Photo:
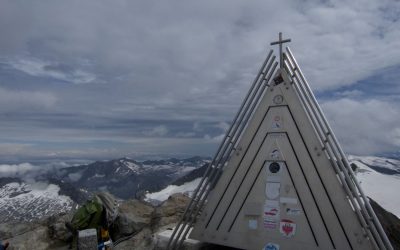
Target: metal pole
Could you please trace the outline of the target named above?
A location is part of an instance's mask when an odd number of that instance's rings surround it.
[[[210,187],[212,187],[215,183],[219,174],[222,170],[221,169],[225,163],[228,158],[228,157],[231,152],[234,145],[231,140],[231,142],[230,143],[225,145],[222,156],[219,160],[209,177]],[[208,195],[208,193],[212,190],[208,189],[207,191],[207,186],[205,186],[201,191],[199,196],[204,198],[199,200],[200,204],[199,208],[194,207],[195,211],[194,214],[195,214],[200,210],[204,203],[205,199]],[[241,123],[243,119],[244,115],[246,115],[248,110],[249,105],[254,104],[252,99],[254,99],[254,95],[252,96],[248,104],[245,108],[243,113],[241,115],[239,121],[234,129],[233,135],[234,134],[235,134],[238,127]],[[271,61],[268,65],[265,71],[266,72],[268,72],[271,66],[271,62],[275,61],[275,56],[273,56]],[[233,136],[231,137],[235,137],[235,143],[238,138],[238,136]],[[185,229],[181,227],[181,231],[180,234]],[[229,155],[225,156],[225,154],[227,151]],[[262,85],[263,79],[262,81],[258,83]],[[257,77],[257,81],[259,81],[259,77]],[[205,192],[207,193],[203,196],[204,191]],[[186,232],[190,229],[188,228],[187,227]],[[194,218],[188,218],[194,220]],[[258,86],[257,91],[259,88]],[[172,247],[175,247],[175,243],[174,246]]]
[[[296,67],[296,71],[298,71],[300,77],[304,83],[307,95],[311,96],[311,102],[315,107],[319,114],[327,130],[328,142],[329,140],[329,135],[331,136],[333,143],[332,147],[338,150],[340,157],[335,153],[335,158],[339,161],[340,165],[344,164],[345,171],[343,171],[348,180],[352,180],[352,185],[351,186],[356,195],[356,199],[359,201],[359,205],[362,210],[368,214],[372,215],[372,220],[374,227],[372,228],[373,232],[376,226],[378,233],[378,242],[382,242],[383,240],[388,249],[392,249],[391,244],[378,219],[371,206],[362,189],[357,181],[353,171],[342,149],[339,144],[337,139],[335,135],[331,129],[318,103],[307,82],[298,65],[289,48],[286,49],[291,59]],[[359,197],[358,192],[361,194],[362,202]],[[366,208],[362,205],[365,204],[367,211],[363,210]],[[366,221],[370,221],[368,217]],[[379,238],[382,237],[383,239]],[[332,151],[335,152],[335,150]]]
[[[239,116],[243,113],[243,109],[247,102],[247,106],[250,105],[249,98],[259,80],[260,76],[264,74],[263,73],[265,66],[268,62],[274,50],[270,50],[268,54],[253,83],[251,87],[241,105],[228,131],[225,135],[223,141],[220,145],[212,161],[209,165],[198,186],[195,191],[191,200],[189,204],[186,208],[184,213],[176,227],[168,243],[167,248],[168,249],[173,241],[174,242],[173,246],[175,246],[175,236],[179,229],[178,238],[179,240],[180,235],[184,227],[185,226],[181,227],[181,225],[185,220],[188,214],[191,216],[192,214],[188,212],[191,210],[193,205],[196,206],[198,202],[195,198],[202,198],[200,193],[200,197],[198,197],[198,193],[202,186],[206,177],[208,180],[208,175],[211,169],[211,176],[212,174],[218,166],[218,164],[214,166],[215,163],[220,153],[222,148],[224,148],[222,156],[224,155],[226,148],[228,140],[227,139],[231,137],[230,134],[233,128],[238,126],[240,122],[237,121]],[[203,190],[206,188],[208,183],[205,183]],[[219,162],[222,158],[221,156]],[[204,191],[200,192],[203,193]]]
[[[319,138],[323,143],[323,147],[329,158],[331,163],[339,177],[343,186],[344,186],[346,192],[350,197],[349,199],[353,207],[356,208],[359,204],[355,202],[353,194],[350,189],[346,181],[343,176],[342,172],[339,168],[331,150],[331,144],[325,144],[327,143],[325,135],[322,129],[324,129],[318,125],[320,125],[320,121],[316,117],[315,110],[307,102],[305,97],[305,93],[300,89],[301,83],[297,77],[294,72],[296,68],[292,66],[290,61],[286,60],[284,63],[287,70],[292,74],[294,86],[296,91],[302,102],[309,116],[314,127],[318,134]],[[356,214],[362,225],[365,228],[368,235],[372,240],[372,243],[376,249],[380,249],[379,248],[371,232],[367,229],[368,225],[363,216],[358,209],[355,209]]]
[[[333,159],[337,159],[337,160],[342,171],[341,172],[347,177],[343,180],[349,185],[351,190],[353,190],[354,196],[358,202],[359,203],[356,203],[361,209],[364,215],[363,216],[367,217],[366,221],[371,228],[370,221],[369,219],[368,221],[368,214],[365,209],[366,208],[362,206],[363,203],[359,197],[358,193],[356,191],[352,182],[347,181],[352,179],[350,177],[346,175],[347,170],[341,161],[337,151],[336,152],[335,147],[331,142],[329,137],[328,137],[323,136],[326,138],[324,140],[325,146],[327,143],[331,146],[334,157]],[[304,87],[305,83],[303,81],[303,84],[298,84],[301,88],[302,93],[307,97],[307,101],[310,106],[311,104],[311,109],[314,113],[320,125],[321,125],[321,121],[320,121],[315,109],[314,109],[307,93],[304,89]],[[372,227],[372,230],[375,236],[376,234],[378,238],[375,240],[378,240],[380,246],[382,247],[383,243],[380,238],[378,233],[374,227]],[[295,71],[294,74],[295,78],[298,78]],[[348,194],[352,197],[353,197],[351,193]],[[368,227],[366,227],[367,232],[368,231]],[[324,132],[325,133],[328,135],[328,133]]]

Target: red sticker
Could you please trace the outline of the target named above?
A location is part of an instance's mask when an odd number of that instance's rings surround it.
[[[296,231],[296,225],[293,221],[286,219],[282,219],[280,223],[280,233],[286,237],[289,237],[287,238],[294,236]]]

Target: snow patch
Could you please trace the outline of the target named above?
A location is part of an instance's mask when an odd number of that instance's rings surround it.
[[[136,173],[139,173],[141,168],[140,166],[134,163],[130,162],[125,162],[125,166],[129,168],[131,170]]]
[[[164,189],[158,192],[146,194],[145,200],[150,202],[154,200],[161,202],[167,200],[170,195],[177,193],[184,193],[190,195],[188,196],[192,196],[193,193],[196,188],[199,184],[202,178],[198,178],[194,180],[183,184],[183,185],[179,186],[175,185],[170,185],[168,186]]]
[[[89,179],[100,178],[104,178],[105,176],[105,174],[100,174],[96,173],[95,175],[89,178]]]
[[[400,169],[400,161],[385,158],[375,157],[369,157],[349,156],[349,161],[356,164],[359,168],[356,172],[356,177],[360,184],[366,195],[374,200],[385,209],[400,218],[400,199],[398,199],[398,190],[400,190],[400,175],[396,175],[384,174],[376,171],[367,165],[371,165],[388,168],[389,169]]]
[[[20,221],[22,220],[31,221],[35,219],[41,218],[68,211],[72,208],[74,202],[67,196],[63,195],[59,195],[60,187],[54,184],[41,183],[41,182],[32,184],[12,182],[5,185],[0,189],[0,205],[1,209],[0,216],[0,221],[6,222],[4,221],[16,220]]]

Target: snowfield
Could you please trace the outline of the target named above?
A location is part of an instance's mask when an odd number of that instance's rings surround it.
[[[374,200],[388,211],[400,218],[400,198],[399,194],[400,186],[400,174],[385,174],[385,169],[394,170],[400,170],[400,161],[384,158],[367,156],[369,157],[349,156],[349,161],[356,164],[359,168],[356,172],[356,177],[365,193],[368,196]],[[380,170],[379,172],[373,169],[374,168]]]
[[[167,200],[170,195],[177,193],[184,193],[190,196],[191,196],[196,188],[199,184],[202,178],[198,178],[194,180],[183,184],[183,185],[178,186],[174,185],[170,185],[168,186],[164,189],[158,192],[152,193],[147,193],[145,199],[147,201],[153,203],[160,203],[163,201]]]
[[[15,220],[21,220],[22,217],[27,221],[31,221],[39,218],[43,218],[58,213],[69,211],[72,207],[74,203],[69,197],[63,195],[59,195],[60,187],[54,184],[40,183],[31,184],[14,182],[4,185],[0,190],[0,221],[5,222]]]
[[[350,162],[355,164],[359,167],[356,172],[356,176],[362,188],[367,196],[373,199],[388,211],[400,218],[400,197],[398,193],[400,189],[400,161],[386,158],[369,156],[354,156],[350,155],[348,158]],[[180,186],[170,185],[164,189],[158,192],[146,194],[145,200],[154,203],[159,203],[167,199],[171,195],[175,193],[187,193],[191,196],[200,181],[200,177],[190,182],[185,183]]]

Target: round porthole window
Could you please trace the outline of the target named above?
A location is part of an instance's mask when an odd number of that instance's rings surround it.
[[[271,173],[275,173],[279,172],[280,168],[280,167],[279,163],[275,162],[273,162],[269,165],[269,169]]]

